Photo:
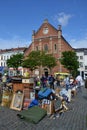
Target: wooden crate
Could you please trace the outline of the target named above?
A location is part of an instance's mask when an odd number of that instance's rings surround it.
[[[33,89],[33,86],[30,85],[32,84],[26,83],[14,83],[13,86],[13,92],[16,92],[20,90],[21,91],[25,94],[24,95],[25,98],[29,98],[30,100],[30,93],[35,91]]]
[[[10,107],[10,106],[12,99],[13,93],[12,92],[4,91],[3,90],[2,99],[1,106],[3,106]]]
[[[13,92],[19,91],[17,90],[23,91],[24,88],[22,83],[13,83]]]
[[[25,88],[23,89],[24,97],[24,98],[28,98],[29,100],[30,96],[30,92],[29,88]]]
[[[53,100],[48,103],[50,104],[42,104],[42,108],[46,110],[48,115],[54,114],[55,111],[54,100]]]

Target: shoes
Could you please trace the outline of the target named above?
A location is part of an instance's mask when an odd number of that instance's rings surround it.
[[[60,115],[58,114],[57,113],[56,118],[59,118]]]
[[[54,114],[56,115],[52,115],[50,118],[50,119],[54,119],[59,118],[60,114]]]

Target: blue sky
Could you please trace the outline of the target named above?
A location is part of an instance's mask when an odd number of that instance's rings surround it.
[[[53,25],[54,27],[58,28],[58,25],[62,25],[62,34],[67,41],[69,42],[72,47],[79,48],[87,48],[87,0],[0,0],[0,49],[6,49],[20,47],[26,46],[28,47],[31,42],[32,36],[32,30],[36,30],[37,31],[42,24],[44,20],[44,19],[48,19],[49,23]]]

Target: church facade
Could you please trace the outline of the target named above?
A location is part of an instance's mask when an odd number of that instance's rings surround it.
[[[67,72],[67,71],[60,63],[58,59],[61,58],[62,52],[65,51],[69,51],[73,50],[72,46],[66,41],[62,34],[62,32],[61,25],[59,25],[57,29],[52,25],[49,23],[47,19],[44,20],[44,21],[37,31],[33,30],[32,37],[32,41],[30,45],[27,50],[26,50],[24,54],[25,56],[25,57],[32,51],[36,51],[41,50],[39,51],[44,51],[49,54],[53,54],[53,55],[57,60],[57,66],[55,66],[52,70],[52,74],[54,74],[56,72]],[[46,68],[42,68],[42,73],[49,73],[49,69],[45,67]]]

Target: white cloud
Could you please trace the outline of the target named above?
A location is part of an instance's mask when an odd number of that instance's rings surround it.
[[[22,39],[18,39],[17,37],[15,38],[13,38],[9,40],[10,39],[4,39],[0,38],[0,49],[7,49],[21,47],[28,47],[31,42],[29,42],[29,40]]]
[[[77,40],[75,39],[71,39],[69,43],[70,43],[72,47],[77,48],[87,48],[87,37],[85,37],[85,38]]]
[[[73,15],[67,14],[66,14],[63,12],[60,13],[56,15],[55,14],[54,20],[59,22],[62,26],[66,26],[67,25],[69,21],[72,16]]]

